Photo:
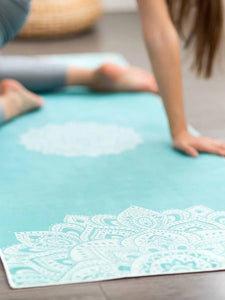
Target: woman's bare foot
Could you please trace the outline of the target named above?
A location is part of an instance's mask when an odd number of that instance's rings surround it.
[[[117,92],[128,91],[142,91],[147,92],[158,93],[158,87],[154,76],[143,70],[139,68],[133,67],[122,67],[117,65],[113,63],[105,63],[95,71],[92,82],[90,86],[93,90],[100,91],[113,91]]]
[[[8,121],[20,115],[39,108],[42,107],[44,102],[43,98],[29,91],[25,88],[18,82],[14,80],[8,79],[4,80],[0,83],[0,92],[1,90],[0,98],[4,111],[6,120],[4,121]]]

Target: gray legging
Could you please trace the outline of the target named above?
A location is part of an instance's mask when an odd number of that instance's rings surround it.
[[[31,91],[38,92],[42,92],[55,89],[64,86],[66,78],[66,73],[67,67],[63,65],[52,62],[48,62],[45,58],[41,58],[21,56],[0,56],[0,81],[6,78],[14,79],[18,81]],[[26,21],[30,8],[31,0],[0,0],[0,48],[15,37]],[[0,125],[4,120],[4,112],[0,102]]]

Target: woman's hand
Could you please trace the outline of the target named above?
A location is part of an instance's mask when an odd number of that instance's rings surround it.
[[[179,134],[173,138],[173,147],[177,150],[183,152],[192,157],[197,157],[199,153],[200,152],[204,153],[208,153],[218,155],[225,157],[225,143],[219,141],[204,137],[191,135],[188,131],[184,131]]]

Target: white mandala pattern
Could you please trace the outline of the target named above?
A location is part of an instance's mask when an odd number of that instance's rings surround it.
[[[32,129],[20,136],[20,143],[30,150],[36,151],[46,155],[59,155],[67,157],[82,156],[89,156],[94,157],[105,154],[118,154],[127,150],[135,149],[142,141],[141,137],[131,129],[129,128],[112,125],[93,123],[68,123],[60,125],[50,124],[46,125],[40,128]]]
[[[139,207],[133,206],[116,216],[110,215],[97,215],[93,217],[70,215],[66,216],[63,223],[52,226],[49,231],[16,233],[16,237],[19,243],[4,250],[3,254],[11,277],[15,287],[22,287],[90,281],[136,276],[212,270],[225,268],[225,212],[216,212],[203,206],[197,206],[184,210],[173,209],[160,213]]]

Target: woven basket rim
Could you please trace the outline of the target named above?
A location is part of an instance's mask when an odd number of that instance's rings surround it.
[[[33,3],[30,15],[25,25],[21,31],[19,37],[31,38],[36,37],[55,37],[59,36],[73,33],[77,33],[89,28],[95,24],[101,16],[103,11],[100,0],[37,0],[33,0]],[[54,6],[47,6],[54,1]],[[59,7],[59,3],[61,4]]]

